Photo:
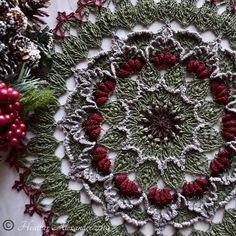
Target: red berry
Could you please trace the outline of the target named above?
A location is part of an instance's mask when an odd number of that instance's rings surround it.
[[[14,111],[14,107],[13,104],[9,104],[9,106],[8,104],[6,108],[7,112],[9,112],[10,113]]]
[[[17,120],[16,118],[14,123],[18,125],[19,123],[20,125],[20,121],[17,117]]]
[[[15,117],[16,116],[12,113],[9,114],[11,121],[13,121]]]
[[[10,130],[6,132],[8,133],[6,134],[7,138],[11,138],[13,136],[13,132]]]
[[[19,113],[22,109],[22,107],[19,101],[18,102],[19,96],[19,92],[12,88],[7,86],[6,84],[0,81],[0,125],[1,129],[0,136],[0,150],[7,150],[9,144],[11,146],[17,146],[20,142],[20,138],[25,137],[26,135],[26,127],[21,118]]]
[[[15,101],[17,101],[19,98],[19,92],[15,90],[13,90],[11,94],[11,98]]]
[[[0,116],[0,126],[7,124],[6,123],[6,121],[5,116],[1,115]]]
[[[0,101],[1,103],[5,103],[7,101],[8,97],[8,93],[6,89],[1,89],[0,92]]]
[[[17,138],[21,137],[22,133],[23,132],[19,129],[18,128],[15,132],[15,135]]]
[[[16,124],[14,122],[11,126],[12,131],[13,130],[16,130],[18,128]]]
[[[25,131],[26,129],[26,128],[25,124],[21,123],[19,127],[21,130],[21,131]]]
[[[17,146],[19,144],[19,140],[16,138],[11,138],[10,141],[10,145],[15,146]]]
[[[12,121],[10,115],[6,114],[8,115],[5,115],[5,117],[6,123],[8,123]]]
[[[8,87],[7,86],[5,83],[1,82],[0,85],[0,89],[4,89]]]
[[[17,111],[21,111],[22,109],[22,105],[18,102],[15,103],[15,108]]]

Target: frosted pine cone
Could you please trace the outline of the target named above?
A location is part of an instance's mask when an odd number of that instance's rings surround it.
[[[48,13],[47,13],[41,9],[46,8],[47,8],[49,3],[49,0],[14,0],[15,3],[19,6],[22,11],[27,17],[31,23],[37,24],[40,23],[44,23],[44,21],[38,17],[41,17],[48,16]]]
[[[0,37],[2,37],[6,35],[6,27],[7,29],[5,22],[1,21],[0,22]]]
[[[8,10],[5,14],[4,18],[6,22],[7,29],[10,31],[19,32],[21,33],[25,31],[27,27],[28,23],[27,17],[24,14],[20,9],[19,7],[15,7]]]
[[[1,57],[0,64],[0,78],[4,78],[4,77],[9,75],[15,73],[17,66],[17,64],[12,60],[10,60],[7,54],[8,54],[6,48],[7,48],[5,44],[1,43],[0,44],[0,59]]]
[[[7,0],[0,0],[0,11],[4,11],[9,8],[9,4]]]
[[[32,68],[36,68],[38,65],[41,57],[40,55],[40,51],[39,51],[37,46],[26,37],[22,35],[18,34],[11,38],[9,44],[9,48],[13,58],[15,58],[25,63],[31,67]]]
[[[9,7],[8,1],[4,0],[0,0],[0,12],[2,12],[6,11]]]

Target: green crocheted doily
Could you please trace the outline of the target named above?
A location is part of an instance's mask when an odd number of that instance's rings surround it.
[[[217,5],[207,1],[201,7],[197,7],[197,1],[192,0],[186,1],[162,0],[157,3],[151,0],[138,0],[135,6],[128,0],[112,1],[113,11],[109,2],[95,12],[96,17],[95,24],[89,20],[80,23],[73,20],[63,21],[63,39],[56,41],[63,51],[54,55],[53,69],[47,79],[59,97],[67,92],[68,97],[65,105],[53,105],[47,110],[41,110],[35,113],[29,125],[29,130],[35,135],[28,144],[28,153],[23,155],[20,161],[30,167],[21,177],[21,184],[40,189],[40,194],[31,198],[31,202],[25,212],[31,214],[38,213],[46,217],[44,235],[73,235],[82,229],[86,235],[143,235],[143,228],[147,223],[152,225],[157,235],[162,234],[166,226],[171,226],[175,231],[175,235],[182,235],[181,230],[202,221],[212,224],[207,232],[201,232],[194,229],[191,235],[234,235],[236,219],[236,210],[226,210],[222,222],[216,225],[212,221],[216,212],[227,204],[235,195],[236,111],[235,107],[236,75],[235,54],[233,50],[236,46],[236,16],[231,12],[232,1],[225,1],[226,9],[219,15]],[[91,59],[87,57],[90,49],[102,47],[102,39],[112,36],[112,45],[109,51],[100,50],[99,54]],[[205,31],[211,31],[218,36],[214,41],[203,41],[201,33]],[[64,118],[57,122],[53,118],[59,109],[64,110]],[[76,86],[71,90],[67,88],[67,79],[73,77]],[[57,140],[55,131],[59,129],[63,130],[65,140]],[[122,218],[122,224],[114,226],[110,220],[118,216]],[[76,69],[77,64],[88,59],[88,66],[84,69]],[[120,29],[124,29],[129,33],[121,39],[116,32]],[[65,153],[60,158],[56,155],[58,147],[64,147]],[[229,42],[231,49],[225,49],[221,44],[225,37]],[[53,198],[51,205],[44,205],[40,202],[45,198]],[[68,173],[62,173],[61,167],[66,163],[70,166]],[[98,206],[103,210],[100,215],[94,213],[94,206]],[[38,177],[44,178],[39,187],[33,180]],[[176,30],[173,21],[178,22],[184,29]],[[60,216],[67,216],[66,223],[59,223]],[[90,200],[85,203],[80,199],[85,195]],[[161,22],[162,26],[156,29],[154,23]],[[70,29],[76,30],[77,36],[70,34]],[[79,183],[80,188],[72,188],[73,183]],[[185,28],[195,26],[194,32]],[[127,225],[135,226],[129,231]],[[34,156],[33,161],[26,156]],[[17,190],[23,189],[18,184]],[[142,30],[135,30],[141,26]]]

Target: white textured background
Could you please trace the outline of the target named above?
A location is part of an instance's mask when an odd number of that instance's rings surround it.
[[[43,224],[41,219],[36,214],[32,217],[23,214],[25,208],[25,204],[27,204],[28,200],[26,196],[23,192],[19,193],[15,190],[12,190],[11,188],[17,178],[18,180],[18,174],[14,170],[9,168],[6,164],[0,162],[0,236],[38,236],[42,235],[40,228],[41,228]],[[63,11],[70,12],[76,10],[76,0],[69,0],[65,1],[59,0],[51,0],[51,5],[49,9],[50,16],[47,20],[47,22],[52,29],[55,25],[56,21],[57,11]],[[2,225],[5,220],[12,220],[14,223],[14,229],[8,232],[3,229]],[[201,36],[207,41],[214,39],[214,35],[210,32],[206,32]],[[203,223],[198,223],[193,227],[203,230],[207,230],[209,226]],[[108,39],[103,40],[102,48],[108,50],[110,45],[110,40]],[[214,219],[214,222],[220,222],[223,216],[223,212],[219,211]],[[146,226],[142,231],[148,236],[152,233],[152,229]],[[235,199],[227,205],[227,208],[236,208]],[[157,23],[152,25],[149,29],[155,31],[161,26]],[[166,229],[164,235],[166,236],[173,235],[173,231],[170,229]],[[117,35],[123,36],[127,33],[125,32],[127,31],[119,30]],[[99,51],[94,50],[89,52],[89,56],[93,56]],[[60,99],[61,103],[65,103],[66,95]],[[223,42],[223,47],[228,47],[227,40]],[[65,165],[63,170],[63,173],[67,172],[68,167]],[[139,30],[143,28],[139,26],[135,26],[135,30]],[[61,117],[62,113],[57,113],[57,120]],[[183,234],[188,235],[190,231],[187,229]],[[202,4],[203,0],[199,0],[199,6]],[[62,136],[58,133],[58,139],[61,139]],[[180,26],[174,22],[175,28]],[[72,81],[69,82],[70,88],[73,84]],[[82,63],[79,67],[87,65]],[[194,29],[193,27],[189,27],[190,30]],[[60,156],[60,148],[58,154]],[[82,235],[80,232],[78,235]]]

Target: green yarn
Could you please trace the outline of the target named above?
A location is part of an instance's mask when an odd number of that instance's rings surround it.
[[[68,191],[68,182],[60,170],[60,161],[54,157],[54,152],[59,143],[52,136],[56,126],[53,116],[56,112],[46,113],[45,119],[41,113],[43,108],[47,107],[46,99],[54,103],[54,97],[61,95],[67,90],[65,82],[72,74],[77,63],[86,58],[89,48],[101,48],[101,39],[120,28],[130,29],[138,23],[146,26],[157,20],[166,22],[177,19],[184,27],[192,24],[202,31],[211,29],[216,33],[228,38],[231,44],[235,49],[236,35],[235,23],[236,17],[228,12],[221,15],[207,3],[201,8],[197,8],[195,0],[177,2],[173,0],[162,0],[158,3],[146,0],[140,0],[135,7],[128,0],[115,2],[116,9],[115,14],[105,8],[101,8],[97,15],[96,23],[87,22],[80,24],[73,22],[68,23],[67,28],[71,26],[76,28],[79,33],[79,37],[68,35],[64,41],[58,42],[62,47],[63,52],[55,54],[52,71],[46,78],[50,86],[44,95],[40,95],[44,105],[37,104],[27,108],[31,101],[25,99],[23,94],[21,99],[28,112],[36,110],[35,116],[38,120],[31,119],[29,127],[37,136],[28,144],[28,151],[39,156],[31,167],[35,176],[42,176],[47,177],[42,187],[44,197],[56,197],[52,203],[52,208],[58,216],[67,213],[69,216],[66,223],[71,227],[71,234],[76,233],[76,226],[85,229],[85,235],[112,235],[116,236],[131,235],[143,235],[139,230],[133,234],[129,234],[124,226],[114,227],[102,217],[95,216],[91,205],[87,205],[80,202],[79,197],[80,191]],[[204,152],[217,149],[223,144],[218,132],[211,130],[219,119],[223,111],[222,106],[215,106],[210,102],[203,102],[209,92],[209,82],[194,80],[187,84],[188,97],[193,100],[201,99],[201,105],[198,110],[199,117],[209,122],[209,126],[200,129],[198,133],[200,144],[203,148],[200,153],[194,152],[188,153],[184,172],[182,166],[168,162],[165,174],[162,174],[163,181],[170,187],[180,189],[184,181],[184,173],[187,172],[193,175],[207,175],[209,170],[209,163]],[[99,108],[107,124],[112,125],[98,143],[118,152],[112,167],[115,174],[122,173],[132,173],[135,169],[136,178],[142,189],[146,190],[159,179],[160,173],[154,166],[154,160],[150,161],[150,165],[137,163],[138,158],[137,153],[119,149],[125,141],[126,133],[116,128],[126,115],[125,110],[119,102],[114,101]],[[193,114],[193,107],[164,91],[160,96],[162,100],[168,100],[175,105],[177,111],[187,115],[183,129],[185,134],[178,139],[179,146],[175,148],[157,148],[158,144],[154,144],[146,154],[159,155],[162,161],[167,155],[180,156],[183,145],[193,143],[190,135],[193,129],[197,124],[196,120],[189,114]],[[194,232],[193,235],[216,235],[229,236],[235,229],[235,224],[232,224],[231,217],[235,217],[235,210],[225,212],[224,223],[211,227],[209,233]],[[117,98],[130,100],[137,97],[137,84],[134,80],[120,79],[117,84]],[[183,68],[179,64],[168,70],[165,76],[166,84],[176,89],[184,85],[184,79]],[[133,138],[138,140],[137,144],[144,149],[149,145],[138,129],[139,113],[145,106],[134,104],[132,114],[138,118],[130,123]],[[159,72],[150,65],[146,65],[140,74],[139,78],[149,89],[161,80]],[[177,33],[174,37],[178,40],[183,48],[188,51],[202,43],[197,36],[189,35],[185,33]],[[200,217],[198,213],[185,209],[184,213],[178,212],[175,222],[182,223]],[[221,64],[220,68],[221,72],[235,71],[230,55],[222,54],[220,58]],[[71,136],[67,140],[77,162],[84,148]],[[106,55],[88,67],[92,70],[97,67],[110,71],[109,58],[114,55]],[[72,114],[80,109],[86,104],[86,100],[75,93],[70,110]],[[104,186],[101,182],[90,185],[92,194],[104,201]],[[143,48],[154,38],[146,35],[140,42],[136,38],[126,43]],[[127,214],[133,219],[144,219],[148,218],[140,209],[136,212],[131,210]],[[224,190],[218,192],[220,201],[224,201],[226,197],[232,193],[232,189],[228,188],[225,196]],[[146,103],[157,100],[152,93],[147,93],[144,97],[142,102]],[[32,90],[32,101],[37,94]],[[55,223],[56,217],[51,221]],[[198,163],[197,168],[193,165]],[[89,182],[84,180],[85,185]],[[47,160],[50,166],[47,166]]]

